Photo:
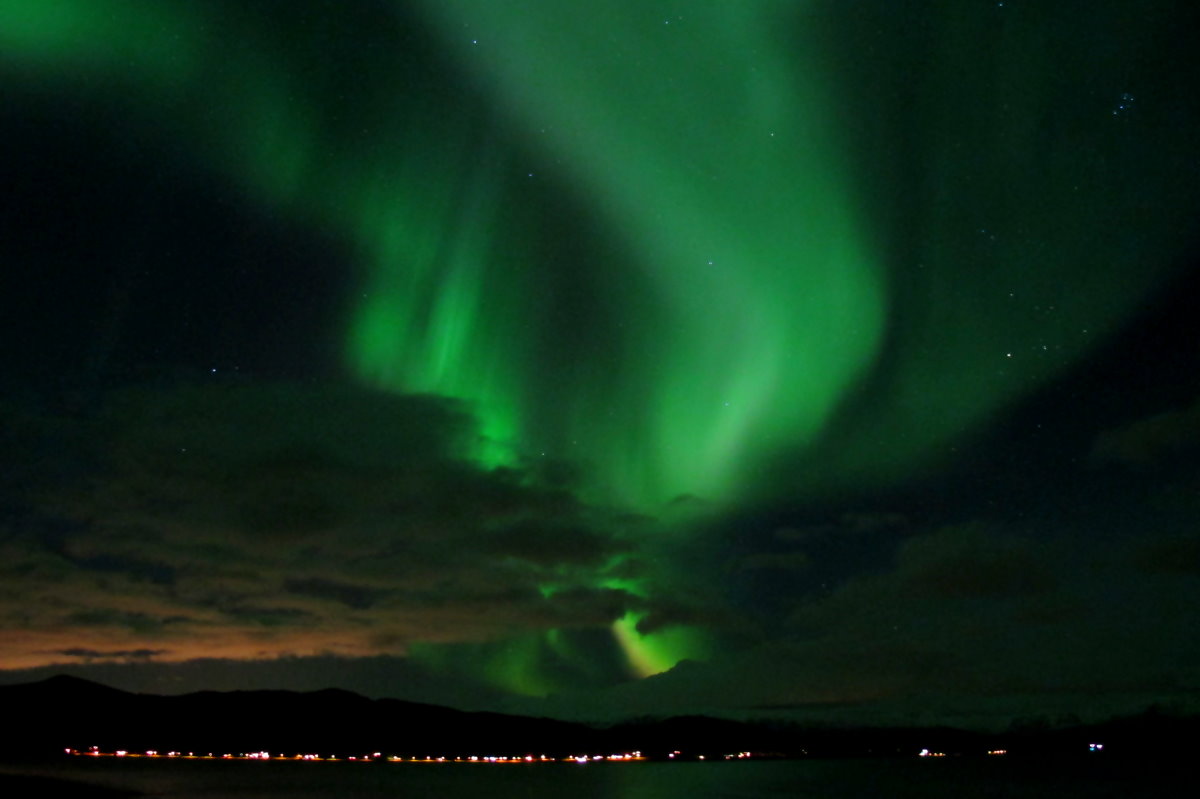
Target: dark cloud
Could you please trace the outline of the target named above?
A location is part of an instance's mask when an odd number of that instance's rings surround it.
[[[342,582],[317,578],[285,579],[283,585],[285,591],[303,596],[333,600],[355,610],[363,610],[374,606],[384,592],[363,586]]]
[[[832,538],[844,539],[851,536],[869,536],[884,533],[897,534],[903,532],[909,523],[908,517],[903,513],[892,511],[845,511],[836,514],[828,520],[802,525],[779,526],[772,535],[778,541],[804,545],[821,544]]]
[[[262,607],[228,605],[220,607],[223,615],[238,622],[243,622],[262,627],[299,626],[310,625],[319,620],[318,615],[296,608]]]
[[[24,408],[28,428],[14,439],[31,455],[51,439],[77,442],[62,454],[79,468],[26,473],[24,522],[10,526],[1,542],[0,618],[13,631],[11,665],[32,665],[68,651],[129,653],[170,643],[154,654],[178,661],[197,656],[253,657],[331,653],[362,656],[385,652],[404,653],[413,641],[478,641],[553,628],[604,627],[633,607],[652,609],[655,603],[617,588],[594,587],[643,568],[631,531],[652,522],[588,506],[562,486],[518,469],[485,469],[468,460],[476,444],[472,419],[461,405],[430,396],[391,396],[343,386],[212,382],[166,388],[140,385],[104,393],[90,413],[61,417]]]
[[[788,572],[794,572],[803,571],[811,565],[811,558],[803,552],[781,552],[779,553],[760,553],[746,556],[740,559],[737,568],[742,571],[749,571],[770,569]]]
[[[1200,577],[1200,537],[1193,535],[1159,537],[1137,542],[1133,545],[1132,562],[1140,569],[1150,575],[1181,575]]]
[[[855,533],[867,533],[882,530],[894,530],[903,528],[909,523],[906,514],[894,512],[850,511],[842,514],[839,518],[839,522],[842,529]]]
[[[69,648],[48,654],[60,655],[70,658],[77,658],[86,661],[106,660],[127,661],[139,661],[148,660],[156,656],[167,654],[169,650],[159,649],[108,650],[104,651],[82,648]]]
[[[1161,465],[1164,460],[1186,455],[1194,457],[1200,453],[1200,401],[1189,407],[1157,414],[1114,429],[1104,431],[1095,438],[1091,453],[1092,461],[1101,464],[1111,463],[1139,467]]]
[[[898,569],[905,591],[914,596],[939,599],[1008,598],[1042,593],[1052,588],[1055,582],[1054,574],[1039,558],[1034,545],[1026,540],[996,536],[974,526],[963,529],[952,529],[910,540],[900,549]]]
[[[634,607],[644,608],[646,612],[636,625],[637,632],[645,635],[679,626],[697,626],[720,631],[724,637],[732,638],[731,633],[739,632],[744,634],[749,631],[743,628],[747,621],[744,615],[737,613],[711,594],[698,592],[676,599],[658,599],[652,602],[638,603]]]
[[[175,582],[176,569],[168,564],[129,557],[100,553],[83,556],[64,553],[67,558],[84,571],[105,572],[127,576],[134,580],[142,580],[163,585],[169,585]]]
[[[1067,559],[1062,551],[1054,551],[1029,539],[976,524],[944,528],[906,539],[896,551],[893,568],[882,573],[854,576],[825,597],[800,602],[791,620],[804,629],[840,635],[849,630],[870,639],[887,638],[903,631],[906,636],[936,632],[931,625],[943,625],[947,630],[962,622],[983,627],[1008,617],[1025,603],[1043,603],[1053,591]]]
[[[135,632],[148,633],[158,633],[165,625],[186,624],[193,620],[189,617],[181,615],[177,616],[158,617],[143,613],[133,612],[109,608],[96,608],[69,613],[64,618],[65,624],[104,627],[122,627]]]
[[[601,565],[606,558],[631,550],[630,544],[584,527],[568,527],[552,524],[536,519],[525,519],[490,533],[478,545],[482,552],[500,558],[509,557],[542,567],[551,567],[567,564],[580,566]]]

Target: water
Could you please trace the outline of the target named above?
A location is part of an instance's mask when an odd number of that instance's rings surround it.
[[[1185,766],[1094,758],[1065,761],[1027,761],[996,759],[723,762],[719,763],[532,764],[527,765],[167,761],[72,758],[51,767],[0,767],[0,771],[37,773],[141,792],[146,796],[179,799],[315,799],[319,797],[433,799],[486,796],[490,799],[561,797],[576,799],[695,799],[699,797],[801,797],[805,799],[857,799],[861,797],[1001,798],[1050,797],[1065,799],[1100,797],[1173,797],[1188,794]]]

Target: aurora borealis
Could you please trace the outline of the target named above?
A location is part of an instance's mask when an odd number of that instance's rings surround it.
[[[698,708],[846,706],[998,716],[1040,694],[1068,712],[1190,697],[1198,685],[1188,592],[1196,589],[1196,328],[1179,300],[1196,281],[1197,67],[1186,33],[1199,19],[1176,3],[937,2],[436,0],[166,3],[149,0],[0,0],[1,137],[6,146],[3,258],[5,471],[0,666],[15,676],[69,665],[140,685],[339,684],[421,700],[566,714]],[[1080,678],[1118,640],[1126,654]]]

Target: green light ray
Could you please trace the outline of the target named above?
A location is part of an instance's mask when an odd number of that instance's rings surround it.
[[[578,419],[571,435],[589,442],[583,449],[602,463],[599,470],[621,501],[650,507],[686,492],[732,501],[744,490],[751,462],[781,443],[810,440],[873,360],[886,312],[882,281],[839,173],[842,154],[826,125],[821,82],[764,41],[784,3],[690,5],[673,27],[638,3],[619,2],[550,13],[544,4],[523,2],[517,12],[485,2],[434,3],[449,39],[515,114],[539,126],[539,143],[557,154],[580,189],[599,199],[614,227],[625,232],[655,293],[655,319],[637,332],[640,357],[626,365],[626,381],[640,390],[623,395],[603,386],[587,386],[588,393],[611,393],[615,402],[636,401],[648,418],[626,444],[620,425],[641,414],[623,407],[615,426],[595,417]],[[620,42],[620,49],[602,60],[580,57],[579,43]]]
[[[631,612],[612,623],[612,631],[615,639],[625,655],[628,666],[634,676],[644,678],[668,671],[684,659],[707,659],[711,654],[711,635],[692,625],[677,625],[650,633],[640,633],[636,626],[645,617],[642,613]]]

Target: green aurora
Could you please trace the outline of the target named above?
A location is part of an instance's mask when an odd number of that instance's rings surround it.
[[[344,367],[365,386],[462,400],[479,422],[476,460],[488,468],[574,468],[578,494],[593,505],[667,518],[665,536],[687,535],[690,504],[708,519],[749,500],[862,489],[938,467],[953,444],[1079,360],[1162,282],[1187,233],[1182,213],[1196,196],[1170,159],[1186,147],[1186,131],[1172,129],[1167,96],[1150,105],[1151,45],[1165,18],[1109,5],[1072,22],[1079,36],[1056,42],[1057,4],[936,3],[906,15],[887,4],[799,0],[670,3],[447,0],[395,5],[396,17],[422,29],[374,24],[379,4],[290,3],[160,3],[131,0],[0,0],[0,49],[6,85],[113,106],[131,136],[170,143],[262,205],[344,241],[360,267],[345,307]],[[415,644],[411,653],[446,669],[465,662],[508,690],[536,696],[562,685],[547,663],[588,661],[565,630],[509,637],[502,645]],[[611,631],[633,674],[657,674],[716,645],[705,629],[684,623],[639,633],[644,611],[628,610]],[[593,583],[646,599],[679,577],[634,551],[595,573]],[[1090,121],[1069,123],[1061,108],[1090,103]],[[1159,128],[1154,138],[1130,134],[1136,126]]]

